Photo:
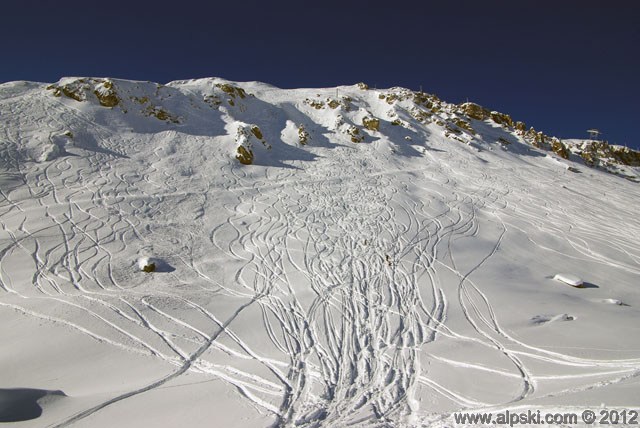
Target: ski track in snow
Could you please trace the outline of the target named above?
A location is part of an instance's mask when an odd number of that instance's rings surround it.
[[[512,231],[523,232],[535,247],[550,253],[559,251],[535,239],[546,235],[563,238],[573,250],[567,257],[640,274],[640,247],[625,237],[640,236],[640,226],[625,223],[624,200],[608,200],[620,207],[618,219],[595,208],[587,213],[574,209],[572,202],[527,191],[521,183],[535,183],[532,172],[523,168],[523,179],[509,183],[490,171],[474,168],[472,156],[462,149],[426,155],[424,168],[377,169],[385,155],[374,143],[355,148],[338,146],[329,155],[307,164],[304,170],[270,168],[258,182],[231,159],[214,172],[222,178],[215,186],[228,189],[223,208],[228,217],[208,218],[206,214],[218,201],[208,200],[213,187],[208,175],[186,178],[167,172],[159,149],[132,169],[121,168],[124,156],[133,156],[125,138],[118,139],[77,110],[62,107],[54,100],[42,109],[35,106],[42,100],[25,98],[49,128],[63,133],[66,123],[80,124],[102,138],[99,144],[110,152],[88,152],[84,157],[64,156],[47,163],[21,166],[6,145],[0,156],[7,165],[14,165],[25,180],[20,194],[3,190],[0,195],[0,304],[26,316],[50,321],[117,348],[166,361],[167,373],[154,382],[125,392],[57,423],[65,427],[119,402],[157,388],[191,370],[224,381],[279,426],[412,425],[433,412],[425,398],[433,395],[453,409],[485,409],[525,402],[530,398],[567,394],[624,381],[640,375],[640,358],[592,359],[530,345],[501,325],[499,308],[473,277],[491,263]],[[471,391],[460,390],[429,367],[433,364],[473,375],[487,373],[507,385],[501,401],[492,401]],[[178,269],[163,274],[163,282],[181,287],[148,287],[132,265],[139,249],[164,250]],[[443,340],[485,350],[496,364],[440,355],[429,346]],[[561,367],[572,367],[572,387],[538,395],[538,384],[564,378],[554,374]],[[235,281],[225,280],[206,262],[208,253],[230,266]],[[201,296],[224,296],[233,307],[221,315],[201,300]],[[261,325],[252,325],[254,333],[245,339],[235,322],[249,311]],[[190,224],[179,225],[170,212],[185,206],[198,214]],[[480,235],[486,240],[471,260],[457,252]],[[2,127],[2,141],[21,141],[18,125]],[[18,107],[2,113],[7,124],[19,124]],[[268,346],[257,346],[255,335],[268,338]],[[598,249],[603,247],[622,256],[614,259]],[[409,196],[419,189],[422,199]],[[249,365],[260,370],[242,370]]]

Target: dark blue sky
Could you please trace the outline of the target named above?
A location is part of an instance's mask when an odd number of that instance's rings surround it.
[[[51,1],[22,0],[3,3],[0,30],[0,81],[29,80],[52,82],[63,76],[105,76],[162,82],[178,79],[217,76],[235,80],[260,80],[284,88],[334,86],[362,81],[378,87],[403,86],[436,94],[446,101],[459,102],[467,99],[506,113],[549,134],[565,138],[586,136],[586,128],[598,127],[608,141],[640,148],[637,127],[640,111],[640,4],[635,1],[545,0],[389,1],[379,5],[363,1],[212,1]]]

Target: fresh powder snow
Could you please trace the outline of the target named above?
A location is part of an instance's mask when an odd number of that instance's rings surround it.
[[[428,94],[401,88],[373,89],[363,84],[330,88],[284,90],[258,82],[237,83],[218,78],[179,81],[165,84],[98,78],[66,78],[57,83],[9,82],[0,87],[0,421],[20,421],[20,426],[136,427],[211,426],[231,427],[453,426],[453,412],[528,408],[562,412],[601,407],[638,407],[640,394],[640,275],[639,168],[612,148],[579,140],[563,143],[513,121],[509,116],[471,104],[453,105]],[[557,278],[574,286],[577,274],[585,288],[565,286],[552,278],[559,272],[569,273]]]

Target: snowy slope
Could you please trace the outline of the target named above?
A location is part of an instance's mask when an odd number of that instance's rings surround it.
[[[23,420],[18,426],[293,426],[450,426],[452,412],[462,409],[577,409],[600,406],[638,407],[640,394],[640,295],[637,288],[640,269],[638,167],[615,159],[586,163],[580,141],[561,142],[526,128],[506,115],[468,104],[459,106],[401,88],[376,90],[360,85],[321,89],[282,90],[265,84],[205,79],[158,84],[111,79],[69,78],[52,85],[17,81],[0,85],[0,419]],[[586,287],[577,289],[553,279],[558,272],[581,277]],[[155,272],[140,271],[154,261]]]

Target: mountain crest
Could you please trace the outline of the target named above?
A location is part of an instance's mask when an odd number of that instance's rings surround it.
[[[283,152],[289,144],[299,148],[327,138],[354,143],[367,143],[384,140],[397,144],[416,138],[427,140],[438,136],[455,144],[462,143],[479,150],[506,150],[518,153],[532,148],[553,153],[563,159],[616,174],[637,181],[640,155],[637,151],[600,141],[578,140],[564,140],[546,135],[521,121],[514,121],[509,114],[490,110],[470,101],[457,105],[442,101],[437,96],[404,88],[374,89],[363,83],[335,88],[284,90],[256,82],[237,83],[215,78],[177,81],[164,85],[155,83],[103,78],[63,78],[59,82],[41,87],[35,93],[30,85],[28,94],[46,99],[57,99],[65,106],[81,110],[89,115],[87,119],[115,125],[114,132],[122,128],[143,131],[174,128],[183,132],[196,133],[212,137],[229,135],[234,142],[228,153],[244,165],[282,163],[287,157]],[[42,144],[33,141],[26,144],[14,144],[14,149],[27,159],[42,161],[65,152],[63,143],[50,141]],[[2,85],[0,91],[14,94],[19,82]],[[264,134],[259,139],[251,129],[264,129]],[[292,136],[290,129],[297,129],[297,137]],[[264,148],[272,153],[262,153]],[[62,130],[75,133],[73,129]]]

